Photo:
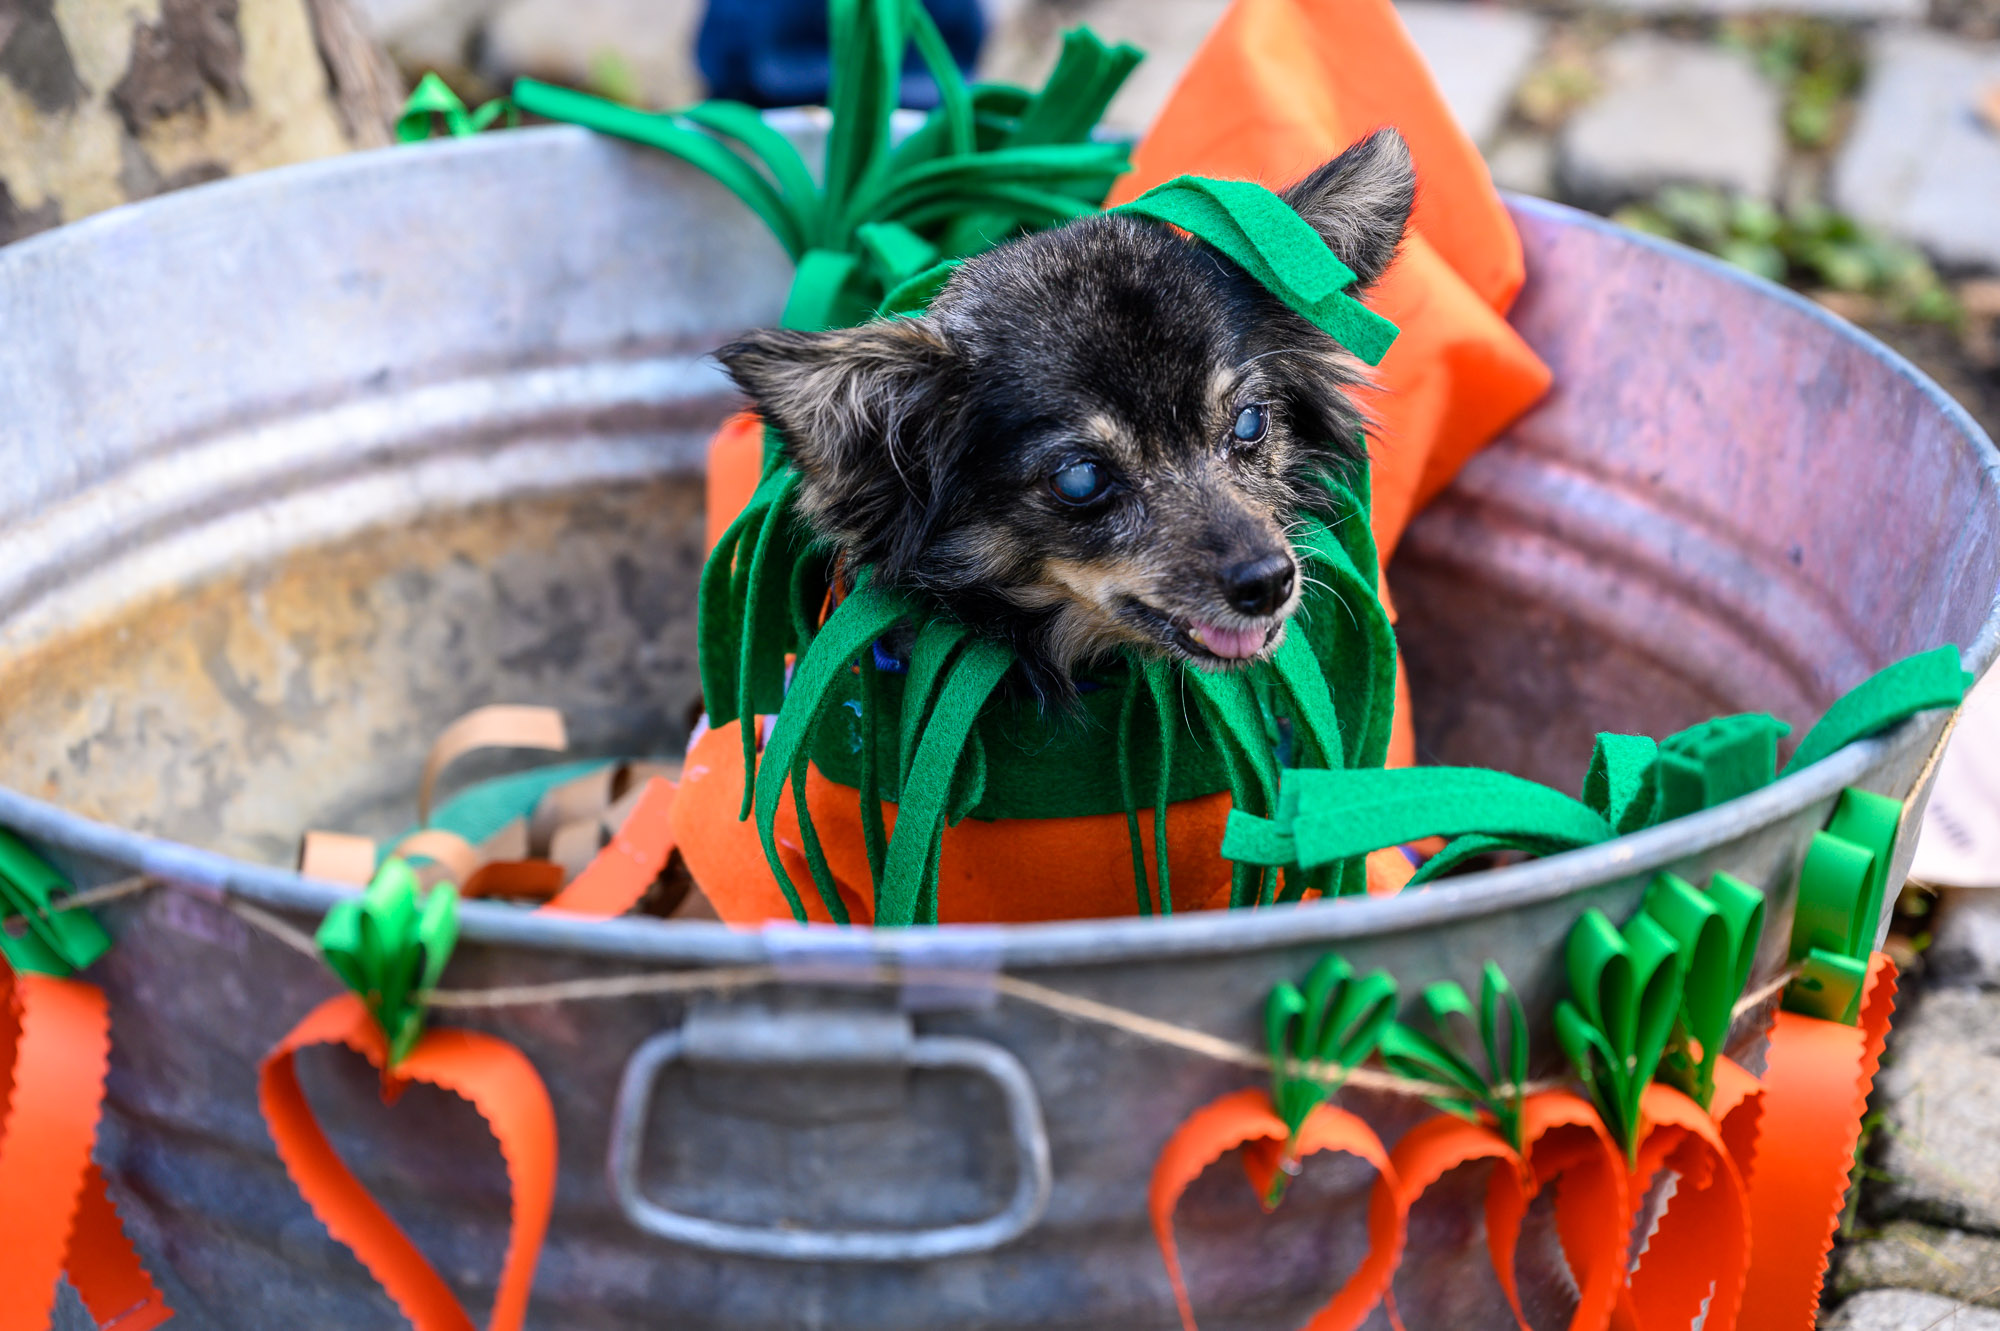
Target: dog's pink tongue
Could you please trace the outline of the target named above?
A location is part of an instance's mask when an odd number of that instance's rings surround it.
[[[1192,635],[1209,651],[1219,657],[1235,660],[1250,659],[1261,649],[1267,637],[1267,631],[1260,629],[1227,629],[1208,623],[1198,621],[1192,625]]]

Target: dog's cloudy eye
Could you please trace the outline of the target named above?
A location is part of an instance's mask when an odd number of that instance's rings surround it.
[[[1051,485],[1057,497],[1069,503],[1078,504],[1086,503],[1099,497],[1108,486],[1108,479],[1099,464],[1086,460],[1080,460],[1069,464],[1051,476]]]
[[[1236,440],[1247,443],[1257,441],[1265,435],[1267,428],[1267,417],[1266,408],[1260,404],[1253,404],[1240,410],[1233,427],[1233,435]]]

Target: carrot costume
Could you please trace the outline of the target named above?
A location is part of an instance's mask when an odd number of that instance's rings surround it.
[[[1448,483],[1464,460],[1542,394],[1549,374],[1502,318],[1523,279],[1519,243],[1474,147],[1456,126],[1387,0],[1323,6],[1300,0],[1239,0],[1206,43],[1110,197],[1126,204],[1178,173],[1194,171],[1281,187],[1384,123],[1398,126],[1410,143],[1418,171],[1418,200],[1402,255],[1368,299],[1402,333],[1380,361],[1381,394],[1367,404],[1380,425],[1371,443],[1372,486],[1358,499],[1376,539],[1353,571],[1367,574],[1367,600],[1376,604],[1380,570],[1413,512]],[[1088,791],[1063,789],[1057,806],[998,818],[974,801],[940,830],[918,919],[1020,921],[1247,904],[1242,872],[1220,856],[1221,830],[1235,799],[1218,770],[1190,771],[1190,744],[1173,751],[1164,834],[1151,800],[1158,751],[1126,756],[1139,789],[1122,804],[1102,760],[1094,767],[1101,809],[1075,814]],[[692,748],[674,819],[684,856],[725,920],[747,924],[790,914],[819,919],[877,920],[876,885],[899,807],[884,801],[878,820],[865,816],[853,754],[815,744],[801,776],[767,799],[768,844],[761,844],[746,794],[746,761],[756,754],[703,672],[716,724]],[[736,417],[712,442],[709,472],[710,543],[772,477],[761,427],[754,417]],[[1370,706],[1381,713],[1382,753],[1351,752],[1334,765],[1407,764],[1412,757],[1406,705],[1388,706],[1406,688],[1389,646],[1389,674]],[[1324,891],[1395,890],[1409,870],[1392,849],[1320,886]],[[1133,743],[1107,700],[1098,747]],[[1283,899],[1317,889],[1264,883],[1255,899]],[[1051,755],[1045,765],[1059,787],[1070,765]],[[802,829],[795,802],[803,791],[811,817]],[[1157,886],[1163,848],[1170,887]],[[1352,692],[1352,681],[1329,680],[1336,693]],[[747,716],[775,712],[775,697]],[[721,553],[740,567],[741,548]]]

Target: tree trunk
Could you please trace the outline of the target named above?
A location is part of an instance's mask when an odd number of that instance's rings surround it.
[[[387,143],[401,93],[395,69],[366,36],[346,0],[0,0],[0,244],[115,205],[224,176]]]

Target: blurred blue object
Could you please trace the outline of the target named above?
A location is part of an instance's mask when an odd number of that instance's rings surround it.
[[[710,96],[764,107],[825,104],[827,98],[830,66],[827,0],[709,0],[697,40],[696,56]],[[986,32],[979,0],[923,0],[958,66],[970,75]],[[929,110],[940,100],[937,85],[912,52],[902,73],[900,105]]]

